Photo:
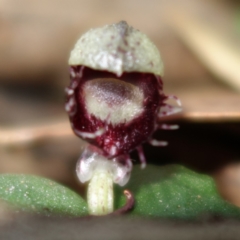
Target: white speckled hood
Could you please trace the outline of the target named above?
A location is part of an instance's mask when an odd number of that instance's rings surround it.
[[[121,76],[123,72],[138,72],[151,73],[162,76],[163,74],[163,64],[158,50],[146,35],[129,26],[126,22],[122,21],[112,25],[107,25],[101,28],[92,29],[84,34],[77,42],[74,48],[71,52],[69,60],[69,65],[83,65],[98,70],[104,70],[115,73],[116,75]]]

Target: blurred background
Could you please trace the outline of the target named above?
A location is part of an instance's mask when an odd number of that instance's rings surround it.
[[[238,162],[240,158],[240,15],[240,1],[220,0],[125,0],[121,1],[109,0],[45,0],[37,1],[23,0],[19,1],[9,0],[0,0],[0,173],[26,173],[40,175],[53,179],[81,192],[82,189],[75,176],[75,168],[76,162],[84,146],[83,142],[72,133],[64,107],[64,88],[69,84],[68,61],[70,51],[81,34],[90,29],[124,20],[129,24],[147,34],[158,47],[165,65],[164,93],[177,95],[183,103],[183,112],[172,117],[160,121],[179,124],[180,129],[176,131],[158,131],[156,138],[169,141],[169,146],[165,148],[144,147],[149,163],[157,164],[180,163],[197,171],[213,174],[223,195],[229,200],[240,206],[239,184],[229,186],[223,179],[231,178],[233,182],[239,183],[240,169]],[[138,156],[134,152],[132,158],[138,161]]]

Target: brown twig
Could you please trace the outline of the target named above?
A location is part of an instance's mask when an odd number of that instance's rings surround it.
[[[240,120],[240,112],[184,112],[181,117],[183,120],[187,120],[193,122],[224,122],[226,121],[231,122],[235,122]]]
[[[9,146],[23,144],[28,144],[42,139],[53,138],[62,138],[72,136],[73,134],[69,124],[66,120],[61,122],[57,121],[51,123],[34,126],[26,127],[22,127],[6,128],[0,127],[0,145],[3,146]]]
[[[60,121],[53,121],[50,123],[41,124],[33,126],[25,127],[18,127],[6,128],[0,127],[0,146],[5,147],[19,145],[30,144],[40,140],[51,138],[67,138],[73,136],[73,133],[70,126],[69,122],[64,120]],[[240,112],[182,112],[184,113],[163,118],[164,122],[169,121],[183,120],[192,121],[210,122],[212,121],[216,122],[225,121],[240,121]]]

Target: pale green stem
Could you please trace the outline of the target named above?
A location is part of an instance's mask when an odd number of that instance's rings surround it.
[[[89,214],[94,215],[104,215],[113,212],[113,178],[112,174],[109,170],[102,168],[98,169],[94,169],[93,175],[90,181],[88,186],[87,197],[88,204]]]

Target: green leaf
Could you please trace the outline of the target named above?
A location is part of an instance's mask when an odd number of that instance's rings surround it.
[[[202,216],[208,216],[210,215],[226,217],[240,217],[240,209],[237,207],[225,201],[218,195],[214,182],[212,178],[203,174],[199,174],[179,165],[155,166],[147,165],[146,169],[141,170],[139,166],[134,167],[130,181],[124,188],[131,190],[135,197],[136,204],[132,214],[146,216],[150,216],[166,218],[183,219],[196,219]],[[122,193],[123,189],[119,187],[116,187],[116,208],[123,206],[125,202],[125,199]]]
[[[0,177],[0,199],[5,201],[14,207],[18,210],[22,211],[33,212],[47,215],[74,216],[79,216],[87,214],[87,206],[85,201],[77,194],[71,190],[57,183],[47,179],[40,177],[28,175],[24,175],[2,174]]]

